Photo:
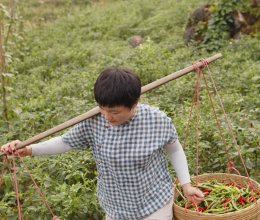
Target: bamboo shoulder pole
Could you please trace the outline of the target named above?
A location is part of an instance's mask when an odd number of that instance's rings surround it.
[[[69,120],[57,126],[45,131],[26,140],[22,142],[17,147],[17,149],[19,149],[29,145],[38,141],[44,138],[56,133],[74,125],[82,121],[92,117],[100,113],[100,111],[99,107],[96,107],[83,114]],[[142,87],[141,93],[143,94],[144,93],[160,86],[178,78],[184,75],[193,71],[194,67],[192,65],[176,72],[170,74],[164,77],[146,85]],[[205,60],[209,63],[210,63],[222,57],[222,55],[221,54],[217,54],[213,56],[206,59]],[[199,63],[196,63],[198,67],[202,67],[203,63],[201,62],[197,62]]]

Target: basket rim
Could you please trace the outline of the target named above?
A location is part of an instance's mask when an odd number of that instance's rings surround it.
[[[260,197],[258,200],[249,206],[240,210],[238,210],[231,212],[221,214],[211,213],[198,212],[187,209],[184,208],[179,206],[175,203],[175,199],[173,199],[173,204],[174,210],[176,206],[178,209],[188,213],[188,212],[199,216],[207,216],[211,217],[216,216],[216,215],[220,217],[223,216],[227,216],[241,213],[246,212],[250,209],[255,208],[253,207],[258,206],[260,207]],[[198,175],[198,177],[215,176],[227,176],[239,178],[246,179],[250,178],[249,179],[260,189],[260,183],[254,180],[249,177],[244,176],[235,174],[221,173],[203,173],[205,174]],[[196,178],[196,176],[194,176],[190,179]],[[260,212],[260,208],[259,209],[259,214]]]

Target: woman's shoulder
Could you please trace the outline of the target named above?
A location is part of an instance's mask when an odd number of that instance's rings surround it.
[[[147,104],[140,104],[142,103],[138,104],[138,111],[140,112],[140,116],[144,117],[148,117],[154,119],[155,119],[155,118],[159,120],[159,119],[164,120],[168,120],[169,118],[166,114],[166,113],[160,110],[159,107],[152,106]]]

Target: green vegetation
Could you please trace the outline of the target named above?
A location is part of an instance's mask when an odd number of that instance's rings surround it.
[[[204,0],[181,1],[175,0],[138,0],[126,1],[122,0],[98,1],[79,0],[75,1],[68,0],[50,1],[32,1],[21,1],[16,7],[13,34],[6,49],[6,82],[8,121],[0,115],[1,145],[11,140],[17,139],[24,140],[82,113],[94,107],[95,103],[92,92],[94,82],[100,71],[107,66],[126,66],[135,70],[141,78],[143,85],[190,65],[194,61],[204,57],[208,57],[218,52],[223,53],[223,58],[210,65],[217,86],[222,97],[242,154],[251,177],[260,182],[259,109],[260,76],[259,78],[260,57],[259,52],[260,46],[258,36],[244,36],[239,40],[223,40],[218,51],[207,52],[205,46],[201,49],[195,46],[186,46],[183,40],[183,32],[189,16],[194,9],[208,2]],[[96,177],[95,165],[89,149],[46,158],[26,158],[25,160],[56,214],[63,219],[101,219],[103,214],[95,195]],[[159,88],[143,96],[141,101],[161,108],[172,118],[179,134],[179,139],[183,142],[195,81],[195,73],[186,76]],[[201,91],[199,126],[199,173],[210,172],[226,172],[227,162],[222,142],[217,132],[216,125],[203,83]],[[18,168],[19,193],[24,219],[50,219],[50,214],[35,191],[28,175],[21,164]],[[6,174],[0,191],[0,219],[15,219],[17,215],[17,208],[10,178]],[[223,114],[215,101],[231,158],[235,161],[235,167],[243,173],[243,168],[223,119]],[[195,124],[194,119],[185,148],[191,174],[195,174]],[[134,35],[141,35],[144,40],[143,44],[135,48],[129,46],[128,39]],[[9,16],[4,13],[5,31],[10,23]],[[3,107],[1,102],[0,110],[2,113]]]

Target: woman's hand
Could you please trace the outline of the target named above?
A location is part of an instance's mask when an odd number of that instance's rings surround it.
[[[10,142],[2,146],[1,147],[1,152],[6,153],[4,154],[10,155],[14,154],[16,156],[22,156],[20,157],[31,156],[32,154],[32,150],[30,146],[26,146],[26,147],[20,149],[16,149],[16,146],[22,142],[18,140],[16,140],[11,142]]]
[[[201,190],[200,190],[197,188],[192,186],[191,183],[187,183],[182,186],[184,195],[191,201],[196,202],[194,203],[198,203],[204,200],[204,195]]]

